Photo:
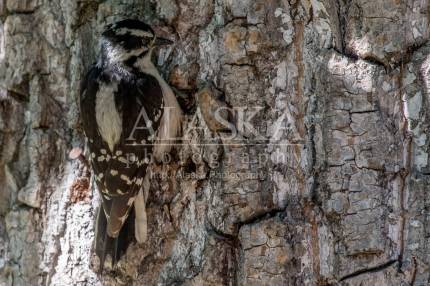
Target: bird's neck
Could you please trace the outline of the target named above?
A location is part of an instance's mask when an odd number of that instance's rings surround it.
[[[133,64],[133,67],[138,69],[140,72],[148,74],[153,76],[157,78],[157,79],[161,78],[160,74],[155,66],[152,61],[152,49],[149,51],[144,55],[136,58],[136,60]]]

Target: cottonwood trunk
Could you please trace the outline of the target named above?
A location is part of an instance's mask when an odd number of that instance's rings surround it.
[[[162,0],[158,1],[36,0],[0,0],[0,285],[177,285],[428,285],[430,261],[429,140],[429,90],[430,86],[429,2],[425,0],[254,0]],[[78,117],[79,81],[98,53],[97,39],[105,24],[124,18],[139,18],[176,41],[174,46],[160,51],[157,62],[165,78],[180,91],[188,109],[183,128],[185,144],[177,146],[169,165],[155,166],[148,203],[149,239],[144,245],[132,245],[115,270],[109,270],[101,281],[91,268],[94,218],[98,197],[81,161],[69,159],[67,154],[74,147],[86,148]],[[225,101],[236,110],[262,110],[244,115],[248,121],[238,142],[229,142],[224,135],[210,133],[193,97],[199,85],[212,82],[225,97]],[[262,141],[249,126],[254,127],[266,139]],[[217,144],[208,144],[208,136]]]

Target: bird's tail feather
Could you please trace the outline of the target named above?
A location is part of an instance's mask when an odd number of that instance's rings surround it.
[[[98,211],[96,227],[95,242],[95,252],[99,259],[99,274],[102,274],[107,256],[111,256],[112,266],[113,268],[127,249],[128,245],[132,242],[134,235],[134,226],[133,224],[135,215],[134,214],[134,210],[130,210],[130,214],[124,223],[119,234],[115,239],[107,235],[107,219],[102,206],[100,206]]]
[[[135,237],[137,242],[140,243],[144,243],[147,239],[147,224],[146,205],[146,201],[147,195],[145,196],[144,192],[146,192],[142,189],[141,189],[136,197],[134,204],[135,216]]]

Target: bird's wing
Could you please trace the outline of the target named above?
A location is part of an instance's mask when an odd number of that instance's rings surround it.
[[[113,197],[106,196],[102,196],[103,208],[105,215],[107,219],[107,225],[106,229],[107,233],[110,237],[117,237],[123,225],[128,217],[131,207],[135,199],[135,194],[131,192],[121,196]]]
[[[108,218],[108,234],[112,236],[117,235],[124,222],[127,217],[136,195],[142,187],[146,172],[146,168],[151,160],[153,145],[160,122],[161,114],[162,116],[163,99],[160,87],[155,79],[145,75],[132,81],[125,81],[120,84],[118,91],[119,96],[116,99],[116,103],[123,116],[123,125],[120,143],[115,148],[116,160],[114,157],[110,160],[109,165],[110,174],[106,172],[105,181],[106,188],[110,188],[116,195],[112,196],[112,201],[110,209],[110,218]],[[112,170],[118,170],[118,174],[112,177]],[[128,163],[125,165],[123,161],[124,157]]]
[[[103,198],[103,208],[107,218],[107,232],[112,238],[117,236],[133,204],[133,200],[142,186],[147,166],[151,159],[153,146],[150,138],[156,139],[156,135],[151,133],[158,130],[162,113],[163,99],[161,89],[156,79],[148,75],[140,75],[136,77],[123,79],[117,83],[117,89],[113,90],[116,108],[122,118],[122,127],[120,140],[115,146],[114,150],[109,150],[108,145],[103,140],[98,130],[95,113],[96,97],[101,84],[110,84],[113,79],[94,67],[89,73],[82,87],[81,102],[81,112],[84,129],[89,141],[89,146],[91,154],[91,160],[98,188]]]

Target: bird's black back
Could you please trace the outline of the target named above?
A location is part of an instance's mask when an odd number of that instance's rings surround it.
[[[112,169],[117,171],[132,178],[144,175],[145,167],[139,166],[133,161],[138,160],[142,162],[152,154],[152,143],[148,139],[150,135],[147,129],[134,130],[133,140],[127,140],[132,132],[138,119],[143,107],[152,123],[152,127],[155,132],[158,128],[160,122],[163,103],[162,91],[156,79],[150,75],[141,73],[136,73],[131,76],[121,77],[113,72],[94,66],[88,73],[82,84],[81,91],[82,89],[80,103],[82,123],[86,135],[89,140],[89,147],[91,154],[93,168],[96,176],[101,173],[105,174],[103,179],[98,182],[100,188],[106,187],[111,195],[115,196],[115,190],[119,189],[128,193],[132,190],[120,181],[114,179],[108,174]],[[100,135],[96,119],[96,96],[101,84],[109,84],[115,80],[118,84],[118,89],[115,93],[115,105],[122,119],[122,132],[120,141],[115,147],[114,151],[110,152],[107,144]],[[99,156],[107,155],[100,152],[104,149],[112,158],[108,161],[104,160],[98,161]],[[142,116],[137,126],[141,127],[146,126]],[[121,163],[117,158],[123,158],[128,159],[128,164]]]
[[[130,201],[142,187],[143,179],[146,173],[146,169],[153,149],[152,143],[147,138],[152,136],[146,129],[136,130],[133,136],[135,140],[127,140],[132,133],[143,107],[151,121],[154,132],[158,129],[162,115],[163,100],[161,88],[155,78],[150,75],[136,72],[123,76],[114,70],[104,69],[94,65],[83,80],[81,86],[80,111],[83,128],[88,139],[92,167],[96,178],[97,186],[102,198],[102,207],[104,211],[101,215],[105,215],[107,220],[106,226],[110,223],[121,228],[125,221],[118,221],[118,219],[128,214],[132,205]],[[117,90],[114,95],[115,106],[122,120],[122,130],[120,138],[113,151],[109,150],[109,146],[103,139],[99,131],[96,116],[96,99],[102,85],[108,85],[113,83],[117,84]],[[97,233],[96,242],[109,240],[105,234]],[[146,125],[143,119],[138,124],[139,128]],[[112,258],[117,256],[116,248],[112,254]],[[123,179],[127,177],[132,184]],[[120,241],[118,247],[124,248]],[[117,222],[109,220],[117,219]]]

